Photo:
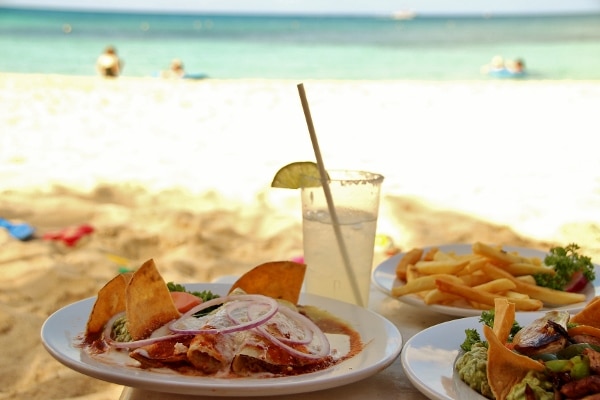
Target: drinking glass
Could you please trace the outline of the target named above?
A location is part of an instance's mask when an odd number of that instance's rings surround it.
[[[305,290],[309,293],[333,298],[366,307],[368,303],[373,256],[380,199],[380,190],[384,177],[377,173],[349,170],[328,170],[328,184],[338,222],[337,229],[330,213],[324,187],[320,186],[301,188],[301,197],[303,224],[303,238],[304,258],[307,268],[305,279]],[[343,240],[343,247],[339,241],[339,235]],[[341,251],[345,247],[347,258]]]

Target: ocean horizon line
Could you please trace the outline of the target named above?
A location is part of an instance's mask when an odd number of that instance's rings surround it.
[[[556,12],[534,13],[520,12],[510,13],[506,12],[502,13],[481,12],[477,13],[440,13],[422,12],[418,13],[411,10],[400,10],[389,13],[371,13],[349,12],[345,13],[307,12],[291,12],[275,11],[271,12],[227,11],[176,10],[158,9],[117,9],[85,7],[81,8],[67,7],[45,7],[0,5],[0,11],[7,10],[21,12],[38,12],[64,14],[126,15],[143,16],[168,16],[231,17],[300,18],[323,18],[327,19],[346,18],[369,18],[408,21],[415,19],[443,19],[447,18],[464,19],[479,19],[528,18],[536,17],[543,18],[600,16],[600,12],[595,13],[577,12]]]

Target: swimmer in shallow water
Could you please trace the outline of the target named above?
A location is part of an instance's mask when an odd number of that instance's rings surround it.
[[[122,63],[120,59],[117,54],[116,49],[112,46],[107,46],[103,53],[98,57],[96,64],[96,69],[99,75],[106,77],[116,77],[120,75],[122,68]]]
[[[173,59],[168,70],[162,72],[161,75],[164,78],[182,78],[185,76],[185,72],[184,68],[183,63],[180,59]]]

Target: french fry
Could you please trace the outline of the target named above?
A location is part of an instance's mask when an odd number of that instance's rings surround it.
[[[435,247],[432,247],[423,255],[422,259],[427,261],[431,261],[435,259],[439,252],[439,248]]]
[[[473,253],[481,255],[486,257],[492,260],[497,264],[502,265],[517,263],[524,263],[528,262],[528,259],[524,257],[512,254],[502,250],[480,242],[473,243],[472,249]]]
[[[498,267],[488,263],[482,267],[487,274],[496,278],[504,278],[512,280],[517,285],[516,290],[517,292],[526,294],[533,299],[537,299],[545,303],[555,305],[565,305],[577,303],[585,301],[586,297],[584,294],[580,293],[565,292],[523,282],[523,281],[514,277],[509,273]]]
[[[500,293],[516,289],[516,284],[510,280],[505,278],[502,278],[493,280],[487,282],[473,287],[474,289],[491,293]]]
[[[468,274],[460,274],[458,275],[465,285],[473,287],[474,286],[475,286],[483,284],[492,280],[493,279],[484,274],[479,271],[474,273]]]
[[[478,303],[487,305],[489,308],[493,308],[495,303],[495,299],[503,296],[486,292],[480,291],[468,286],[441,279],[436,279],[436,286],[440,291],[461,296],[470,302]],[[512,299],[510,300],[515,303],[515,308],[520,311],[535,311],[541,309],[543,305],[542,301],[535,299]]]
[[[472,252],[468,254],[457,254],[452,251],[444,251],[434,247],[426,251],[422,249],[413,249],[403,257],[398,264],[396,272],[399,279],[405,282],[404,286],[392,288],[392,296],[418,295],[427,304],[440,304],[462,306],[466,304],[476,309],[489,309],[494,307],[494,298],[504,298],[516,303],[517,310],[522,311],[538,310],[545,304],[551,306],[574,304],[585,301],[586,297],[583,293],[571,293],[538,286],[534,277],[535,274],[555,274],[555,269],[545,266],[540,257],[525,257],[515,252],[508,252],[497,246],[477,242],[472,245]]]
[[[461,275],[466,275],[475,273],[482,268],[480,266],[489,261],[488,259],[482,257],[478,257],[469,261],[469,264],[461,271],[460,272]]]
[[[408,266],[406,273],[406,282],[408,283],[418,278],[422,275],[415,267],[415,266],[411,264],[411,265]]]
[[[524,275],[520,276],[516,276],[515,278],[524,283],[529,283],[527,284],[535,285],[537,284],[534,277],[531,275]]]
[[[540,266],[544,266],[544,265],[541,258],[537,257],[529,257],[528,260],[534,265]]]
[[[429,291],[423,296],[423,300],[425,304],[429,305],[434,304],[449,304],[462,299],[462,297],[457,295],[442,292],[436,288]]]
[[[453,280],[458,282],[462,282],[460,279],[454,276],[446,274],[436,274],[432,275],[426,275],[418,277],[409,281],[405,285],[392,288],[392,296],[401,296],[414,293],[435,289],[436,285],[435,280],[438,279],[446,279]]]
[[[456,274],[470,263],[467,261],[443,260],[445,261],[420,261],[415,264],[415,268],[422,274]]]
[[[444,252],[440,251],[437,251],[430,256],[428,256],[423,258],[423,261],[452,261],[456,260],[456,258],[454,254]]]
[[[515,276],[529,275],[538,274],[547,274],[554,275],[556,271],[552,268],[543,266],[530,263],[513,263],[505,266],[504,269],[511,274]]]
[[[508,299],[515,298],[529,298],[529,296],[525,294],[521,293],[511,290],[504,292],[504,297],[505,295]]]
[[[579,303],[586,301],[586,295],[582,293],[578,293],[562,291],[540,286],[523,283],[521,285],[517,285],[517,291],[527,294],[532,298],[538,299],[547,304],[559,306]]]
[[[467,260],[471,262],[476,262],[486,260],[483,256],[476,254],[472,253],[470,254],[466,254],[454,255],[453,259],[460,260]]]
[[[406,280],[406,272],[409,265],[413,265],[421,259],[423,253],[423,249],[415,248],[406,253],[399,261],[397,265],[395,270],[397,278],[401,280]]]

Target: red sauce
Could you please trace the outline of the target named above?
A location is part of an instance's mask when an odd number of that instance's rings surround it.
[[[234,378],[242,376],[274,377],[296,375],[323,370],[350,358],[361,352],[364,346],[359,333],[346,322],[328,312],[313,306],[298,306],[300,312],[309,318],[326,334],[344,335],[348,337],[349,349],[345,354],[330,354],[320,359],[314,359],[294,357],[287,351],[258,336],[251,346],[249,356],[240,356],[240,371],[236,371],[235,362],[211,373],[204,372],[199,368],[195,368],[178,346],[182,345],[189,347],[193,337],[176,340],[168,340],[159,342],[140,348],[141,351],[130,352],[130,356],[140,362],[142,368],[166,367],[185,375],[197,375],[224,378]],[[86,337],[82,345],[91,355],[103,353],[109,349],[106,343],[98,336]],[[197,337],[196,341],[218,348],[217,335],[204,334],[202,338]],[[294,346],[298,351],[305,351],[306,347],[300,343]],[[151,357],[146,359],[145,354]]]

